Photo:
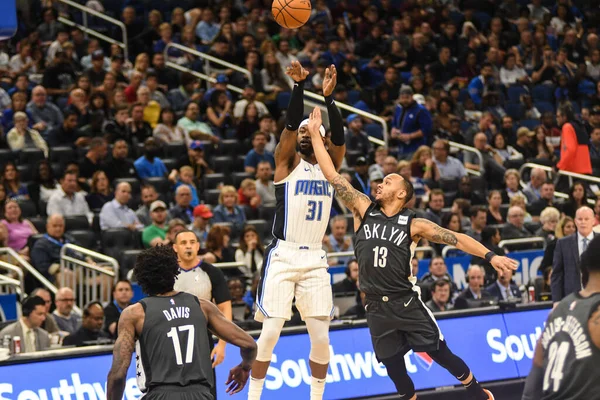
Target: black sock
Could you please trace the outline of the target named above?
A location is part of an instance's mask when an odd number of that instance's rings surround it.
[[[488,400],[488,396],[483,390],[481,386],[474,376],[473,376],[472,380],[467,384],[463,384],[470,398],[477,400]]]

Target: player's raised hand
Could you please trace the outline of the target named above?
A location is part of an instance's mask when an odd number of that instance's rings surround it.
[[[228,385],[226,392],[231,395],[235,394],[239,392],[244,388],[246,384],[250,374],[250,370],[244,367],[240,364],[230,370],[229,376],[226,385]]]
[[[337,82],[337,72],[335,66],[333,63],[330,67],[326,68],[322,86],[323,90],[323,96],[329,96],[332,94]]]
[[[516,270],[518,266],[518,261],[502,256],[495,256],[491,259],[490,263],[496,271],[497,271],[501,274]]]
[[[320,130],[322,123],[321,111],[319,107],[315,107],[313,111],[309,116],[308,129],[311,135],[317,137],[321,137]]]
[[[303,68],[299,61],[292,61],[291,65],[286,68],[286,75],[290,76],[295,82],[299,82],[305,80],[308,75],[309,75],[309,71]]]

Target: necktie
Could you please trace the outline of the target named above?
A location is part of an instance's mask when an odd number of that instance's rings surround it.
[[[582,240],[583,244],[582,249],[583,251],[581,252],[585,252],[587,250],[588,244],[588,240],[587,238],[583,238]]]

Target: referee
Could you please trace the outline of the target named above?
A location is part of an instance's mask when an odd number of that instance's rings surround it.
[[[175,237],[173,245],[173,249],[177,253],[180,271],[174,286],[174,290],[192,294],[201,299],[214,302],[229,321],[232,321],[232,306],[230,293],[223,272],[218,268],[208,263],[202,261],[198,254],[200,247],[198,238],[195,233],[189,230],[185,230],[178,233]],[[215,347],[212,334],[208,334],[210,347],[213,348],[211,355],[213,371],[216,366],[223,362],[225,355],[226,342],[223,340],[219,340]],[[213,394],[216,400],[216,389],[213,387]]]

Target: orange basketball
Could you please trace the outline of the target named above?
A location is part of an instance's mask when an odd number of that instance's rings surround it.
[[[311,13],[311,4],[309,0],[274,0],[272,4],[272,13],[276,21],[280,26],[291,29],[296,29],[304,25],[309,20]]]

